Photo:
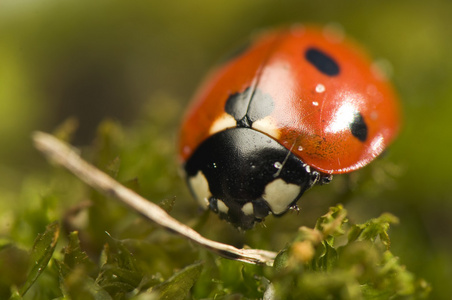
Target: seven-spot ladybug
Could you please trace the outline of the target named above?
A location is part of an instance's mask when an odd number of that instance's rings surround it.
[[[399,109],[397,99],[390,84],[361,49],[352,42],[325,30],[300,26],[271,32],[260,36],[246,49],[222,65],[212,74],[196,96],[182,124],[179,154],[190,190],[202,207],[209,208],[239,228],[248,229],[268,215],[281,215],[291,208],[296,208],[296,202],[305,191],[314,185],[330,182],[333,174],[346,173],[361,168],[377,157],[394,138],[399,128]]]

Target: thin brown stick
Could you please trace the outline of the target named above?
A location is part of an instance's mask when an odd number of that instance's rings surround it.
[[[118,199],[157,224],[163,227],[181,235],[186,238],[219,255],[226,258],[253,264],[265,264],[271,266],[277,253],[269,251],[256,249],[239,249],[229,245],[207,239],[194,230],[173,218],[157,205],[147,200],[119,183],[109,176],[85,161],[68,145],[49,134],[41,132],[34,132],[33,139],[36,148],[40,151],[51,161],[66,168],[87,184],[99,191],[107,195]]]

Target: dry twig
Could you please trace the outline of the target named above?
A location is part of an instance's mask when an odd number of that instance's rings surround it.
[[[194,230],[173,218],[157,205],[147,200],[131,190],[125,187],[106,174],[85,161],[68,145],[60,141],[52,135],[41,132],[34,132],[33,137],[35,147],[39,150],[51,161],[66,168],[87,184],[101,192],[107,195],[118,199],[157,224],[163,227],[181,235],[186,238],[225,258],[231,259],[253,264],[265,264],[271,266],[277,253],[269,251],[256,249],[239,249],[232,246],[207,239]]]

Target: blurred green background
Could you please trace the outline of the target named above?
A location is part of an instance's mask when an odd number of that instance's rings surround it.
[[[452,140],[450,117],[452,113],[452,2],[447,0],[313,1],[234,0],[226,1],[108,1],[2,0],[0,4],[0,235],[5,238],[12,237],[29,246],[35,235],[21,236],[20,230],[11,225],[20,210],[33,205],[35,178],[46,181],[50,168],[32,146],[29,134],[34,130],[52,131],[68,117],[76,117],[79,125],[72,142],[79,146],[86,146],[94,141],[100,122],[107,118],[122,124],[128,134],[148,138],[143,142],[159,141],[147,150],[168,159],[152,167],[158,176],[140,177],[140,157],[122,157],[122,165],[137,164],[120,175],[123,181],[138,176],[143,194],[161,199],[177,196],[175,215],[183,220],[190,218],[183,213],[196,213],[195,204],[183,188],[173,161],[178,122],[189,99],[208,70],[226,53],[255,30],[297,22],[341,25],[348,35],[363,43],[375,58],[387,60],[404,108],[404,124],[402,134],[383,159],[352,175],[339,177],[329,186],[311,192],[299,202],[303,212],[268,221],[268,228],[291,232],[301,225],[310,225],[345,193],[344,186],[358,193],[347,194],[346,207],[355,221],[362,221],[386,211],[398,216],[401,223],[391,229],[393,251],[412,272],[430,282],[433,287],[432,299],[452,299],[452,195],[449,189]],[[263,227],[238,237],[227,226],[217,225],[206,234],[215,239],[238,244],[245,242],[259,247],[258,235],[266,235]],[[285,235],[271,236],[275,251],[284,246]],[[219,222],[214,217],[209,222]]]

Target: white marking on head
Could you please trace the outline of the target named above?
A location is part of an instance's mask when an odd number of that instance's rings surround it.
[[[199,203],[203,208],[207,208],[209,205],[209,201],[208,199],[212,196],[209,187],[208,182],[202,171],[198,171],[196,175],[189,178],[189,184],[197,199]]]
[[[252,123],[252,128],[268,135],[276,139],[280,137],[281,133],[279,129],[278,128],[277,124],[272,117],[268,116],[265,116],[267,117],[258,120]]]
[[[287,184],[284,180],[279,178],[269,183],[266,187],[263,196],[272,211],[275,215],[281,214],[288,210],[291,203],[296,200],[301,191],[300,185],[292,184]]]
[[[209,134],[211,134],[211,135],[229,128],[233,128],[237,126],[237,122],[236,121],[231,115],[225,113],[222,115],[214,121],[209,130]]]
[[[245,215],[254,215],[254,208],[252,202],[249,202],[244,205],[243,204],[242,210]]]
[[[320,83],[316,85],[315,90],[317,93],[321,93],[325,92],[326,89],[324,85]]]
[[[222,200],[218,199],[217,198],[217,203],[218,211],[223,213],[226,214],[228,213],[229,209],[228,205],[227,207],[226,205]]]

